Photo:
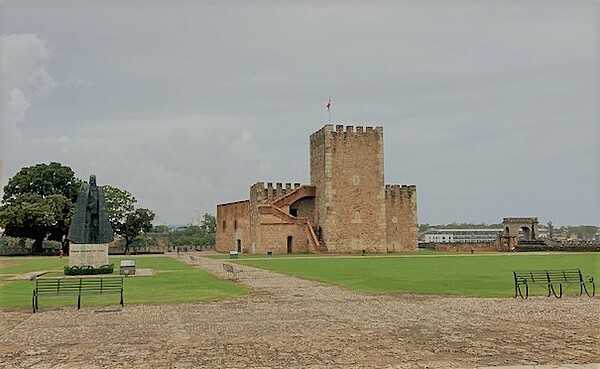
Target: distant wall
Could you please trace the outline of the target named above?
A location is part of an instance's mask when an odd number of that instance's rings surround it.
[[[14,256],[31,255],[32,246],[35,240],[30,239],[22,238],[0,237],[0,256]],[[44,254],[51,255],[57,255],[61,247],[61,243],[54,241],[44,241],[42,246],[44,250]]]
[[[240,241],[242,249],[250,247],[251,243],[250,232],[250,202],[248,200],[231,203],[218,205],[217,210],[216,225],[217,229],[216,234],[216,241],[215,250],[221,252],[226,252],[237,249],[238,240]]]
[[[548,240],[542,243],[528,245],[524,244],[519,244],[515,247],[515,251],[522,252],[545,251],[557,251],[580,252],[587,252],[600,251],[600,241],[565,241],[561,242]]]
[[[454,252],[488,252],[509,251],[498,240],[493,242],[467,243],[432,243],[422,246],[433,249],[437,251]]]
[[[152,253],[164,253],[170,250],[170,245],[167,233],[146,233],[136,238],[130,247],[130,252],[134,252],[139,254]],[[117,238],[109,244],[109,254],[124,254],[125,250],[125,239]]]

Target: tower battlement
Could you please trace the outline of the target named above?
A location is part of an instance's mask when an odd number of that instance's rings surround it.
[[[394,199],[409,198],[413,197],[416,193],[416,186],[414,185],[387,184],[385,188],[385,199]]]
[[[347,137],[351,135],[354,136],[363,136],[374,135],[383,136],[383,126],[341,125],[327,124],[319,130],[311,134],[310,138],[311,142],[321,139],[327,134],[334,136],[343,136]]]
[[[267,182],[265,186],[265,182],[257,182],[251,186],[250,191],[250,197],[256,199],[260,202],[266,201],[267,202],[273,201],[275,199],[293,191],[301,186],[301,183],[295,182],[294,183],[290,182]]]

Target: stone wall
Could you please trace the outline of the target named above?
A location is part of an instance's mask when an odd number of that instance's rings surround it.
[[[471,252],[473,249],[473,252],[488,252],[509,251],[504,247],[500,241],[496,241],[492,242],[470,243],[437,243],[430,246],[437,251],[456,252]]]
[[[331,170],[330,165],[326,173],[326,159],[330,163],[331,155],[330,149],[331,136],[326,133],[333,129],[333,125],[327,125],[310,136],[310,169],[311,185],[315,186],[315,194],[316,200],[315,205],[314,218],[315,226],[317,227],[322,224],[326,223],[327,211],[326,213],[327,200],[326,196],[331,194],[330,182],[326,191],[325,179],[331,177]]]
[[[292,223],[268,223],[265,221],[260,228],[260,242],[254,251],[254,253],[261,254],[266,254],[267,251],[271,251],[275,254],[287,254],[287,241],[288,237],[292,237],[292,253],[304,253],[308,252],[308,244],[309,242],[305,232],[302,227]]]
[[[297,217],[306,218],[310,221],[313,226],[316,224],[314,219],[315,215],[315,198],[303,198],[290,205],[290,212],[296,211]]]
[[[329,124],[311,137],[311,158],[311,175],[312,185],[316,186],[317,216],[317,226],[321,228],[322,239],[329,252],[358,252],[363,249],[373,252],[383,252],[387,251],[385,234],[386,230],[384,190],[383,128],[343,126],[339,125],[334,128]]]
[[[407,251],[413,251],[417,249],[417,201],[416,186],[398,185],[387,185],[385,191],[386,225],[386,234],[388,249],[389,252]]]
[[[227,252],[231,250],[236,250],[239,242],[242,249],[247,248],[251,245],[250,225],[250,217],[249,200],[217,205],[217,215],[216,220],[217,224],[216,241],[215,250],[222,252]]]

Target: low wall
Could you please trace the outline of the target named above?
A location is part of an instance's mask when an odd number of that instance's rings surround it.
[[[0,256],[25,256],[31,254],[32,246],[35,240],[23,238],[0,237]],[[43,241],[42,247],[44,251],[43,253],[47,255],[57,255],[61,247],[61,243],[54,241]]]
[[[144,254],[151,253],[164,253],[169,251],[169,240],[167,234],[157,233],[147,233],[139,237],[130,245],[129,250],[130,253]],[[118,238],[109,244],[109,254],[124,254],[125,250],[125,240]]]
[[[500,242],[496,241],[492,242],[466,243],[431,243],[426,245],[420,246],[438,251],[451,252],[489,252],[508,251]]]
[[[525,244],[520,244],[515,247],[515,251],[523,252],[546,251],[557,251],[580,252],[596,252],[600,251],[600,241],[561,241],[547,240],[542,243],[529,245]]]

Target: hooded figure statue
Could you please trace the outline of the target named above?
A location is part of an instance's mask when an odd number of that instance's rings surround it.
[[[90,176],[89,183],[83,183],[79,192],[74,214],[69,231],[68,239],[72,242],[78,244],[105,244],[113,241],[113,231],[109,221],[104,196],[102,189],[97,186],[95,175]]]

